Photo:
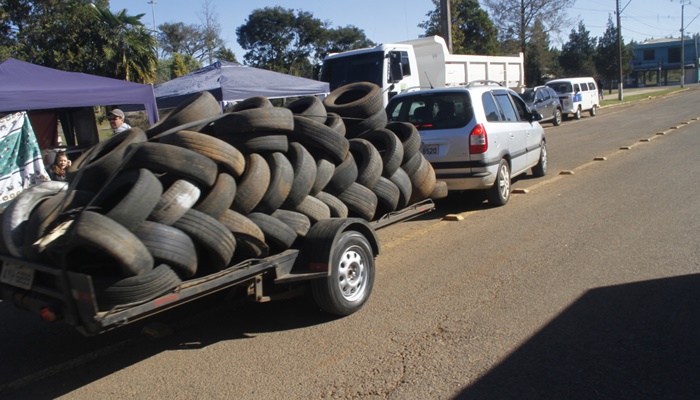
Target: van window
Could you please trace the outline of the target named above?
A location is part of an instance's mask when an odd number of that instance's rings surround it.
[[[501,111],[504,121],[513,122],[518,121],[518,118],[515,109],[511,100],[506,91],[501,93],[494,93],[494,96],[499,107]]]
[[[589,90],[593,91],[597,90],[595,86],[595,83],[591,82],[592,83],[588,83],[589,89]]]
[[[580,87],[578,83],[575,83],[573,86],[574,93],[581,92]]]
[[[572,93],[572,86],[570,82],[556,82],[552,83],[547,83],[546,85],[552,88],[555,92],[559,94],[563,94]]]
[[[528,121],[528,112],[527,107],[523,100],[517,96],[516,95],[512,95],[511,97],[519,116],[520,120],[524,121]]]
[[[492,122],[496,122],[500,121],[500,112],[490,92],[485,92],[482,96],[482,101],[487,121]]]

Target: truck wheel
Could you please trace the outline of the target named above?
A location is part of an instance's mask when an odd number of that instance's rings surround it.
[[[532,172],[534,176],[538,177],[542,177],[546,175],[548,163],[546,143],[543,141],[541,144],[541,152],[538,163],[532,168]]]
[[[555,109],[553,124],[555,126],[560,126],[562,122],[562,114],[561,110],[557,108],[558,109]]]
[[[328,277],[311,281],[311,286],[314,299],[317,305],[325,311],[340,316],[347,316],[359,310],[369,298],[372,290],[375,276],[375,267],[373,254],[371,246],[367,239],[357,231],[348,231],[342,233],[337,242],[331,257],[330,273]]]
[[[510,176],[510,170],[506,160],[501,160],[498,166],[496,179],[493,185],[486,193],[489,203],[494,206],[503,206],[508,202],[510,195],[510,187],[511,183]]]

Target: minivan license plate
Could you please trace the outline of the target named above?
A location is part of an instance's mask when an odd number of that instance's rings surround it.
[[[1,282],[27,290],[31,289],[34,277],[34,269],[11,262],[5,261],[0,275],[0,282]]]
[[[421,145],[421,151],[424,156],[431,156],[438,155],[439,153],[439,145]]]

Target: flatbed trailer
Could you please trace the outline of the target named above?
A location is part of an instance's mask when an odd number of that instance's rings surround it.
[[[230,266],[218,272],[184,281],[172,290],[141,302],[115,306],[106,311],[98,309],[93,276],[1,254],[0,291],[5,302],[38,315],[47,322],[61,322],[72,326],[85,335],[96,335],[145,318],[221,291],[234,288],[245,290],[244,294],[259,302],[271,300],[265,293],[270,286],[294,286],[298,284],[309,284],[317,304],[326,311],[338,315],[348,315],[360,309],[370,296],[374,280],[375,258],[379,253],[380,245],[375,231],[433,210],[435,206],[431,200],[425,200],[371,222],[356,218],[331,218],[316,222],[299,246],[262,259],[250,259]]]

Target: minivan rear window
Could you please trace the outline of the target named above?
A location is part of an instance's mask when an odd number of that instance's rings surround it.
[[[557,83],[547,83],[546,85],[550,87],[556,92],[560,94],[572,93],[573,91],[572,86],[570,82],[561,82]]]
[[[438,93],[422,94],[397,98],[393,98],[387,107],[387,113],[389,121],[409,122],[421,130],[460,128],[466,126],[473,117],[472,105],[468,92],[445,93]]]

